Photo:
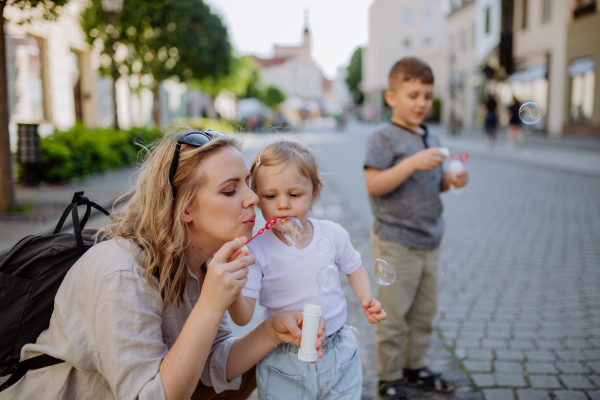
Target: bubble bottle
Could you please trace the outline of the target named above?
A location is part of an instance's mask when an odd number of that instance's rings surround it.
[[[454,179],[461,171],[465,170],[465,168],[462,162],[458,160],[451,160],[448,165],[448,170],[451,174],[451,179]],[[462,193],[463,188],[457,188],[450,184],[449,191],[454,194],[458,194]]]
[[[302,332],[300,349],[298,351],[298,359],[302,361],[313,362],[317,360],[317,354],[316,343],[318,336],[318,330],[321,313],[321,308],[319,305],[309,304],[305,304],[303,312]]]

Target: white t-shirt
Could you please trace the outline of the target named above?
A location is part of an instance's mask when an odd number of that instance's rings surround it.
[[[251,254],[255,256],[257,262],[249,267],[248,281],[242,291],[243,296],[256,299],[260,297],[260,304],[266,308],[265,319],[281,312],[302,310],[307,303],[320,305],[322,314],[326,322],[326,333],[332,334],[344,325],[347,315],[347,305],[341,286],[331,291],[324,291],[317,285],[317,275],[321,268],[330,265],[337,267],[342,273],[349,275],[358,270],[362,265],[361,255],[352,246],[348,232],[338,224],[330,221],[310,218],[309,220],[313,227],[313,238],[308,246],[299,250],[287,246],[270,229],[256,238],[248,245]],[[324,238],[328,239],[334,247],[329,254],[323,255],[317,251],[317,243]]]

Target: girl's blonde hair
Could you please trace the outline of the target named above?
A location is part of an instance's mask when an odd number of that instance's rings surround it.
[[[314,155],[307,147],[299,143],[290,141],[278,141],[267,146],[255,157],[251,165],[250,171],[251,181],[251,187],[254,192],[257,192],[256,181],[256,175],[260,166],[274,166],[286,164],[290,164],[294,166],[301,175],[311,180],[313,187],[313,195],[319,196],[323,185],[319,176],[319,169],[318,164]]]
[[[118,199],[115,203],[126,200],[126,204],[120,213],[112,215],[110,221],[97,235],[101,238],[123,238],[131,241],[138,252],[134,253],[145,270],[145,275],[150,285],[153,276],[158,276],[159,290],[167,306],[179,304],[183,299],[188,275],[184,252],[190,242],[190,235],[187,224],[180,219],[188,207],[202,207],[198,204],[193,204],[195,194],[205,181],[205,175],[197,167],[199,162],[206,157],[227,146],[240,150],[240,144],[236,139],[225,136],[218,136],[202,147],[181,145],[178,168],[172,182],[177,196],[173,198],[173,192],[169,179],[169,171],[178,139],[184,134],[195,130],[185,126],[180,126],[167,134],[154,145],[142,163],[136,185],[132,190]]]

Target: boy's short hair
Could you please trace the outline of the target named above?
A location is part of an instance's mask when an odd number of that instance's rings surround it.
[[[250,170],[250,180],[252,191],[257,192],[256,181],[256,175],[260,166],[275,166],[289,163],[297,168],[298,173],[312,181],[313,188],[313,192],[318,197],[323,186],[319,176],[319,168],[315,157],[311,151],[305,146],[296,142],[282,140],[268,145],[258,154],[257,154],[252,162]]]
[[[388,81],[389,89],[392,90],[400,85],[399,83],[413,79],[418,79],[424,84],[434,84],[434,77],[431,69],[428,64],[416,57],[405,57],[394,64],[388,76]]]

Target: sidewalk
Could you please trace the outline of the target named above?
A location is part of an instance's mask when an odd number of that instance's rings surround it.
[[[497,136],[496,144],[493,149],[487,148],[484,135],[482,129],[476,128],[464,128],[459,136],[449,136],[447,127],[440,125],[431,125],[432,129],[440,136],[443,146],[449,148],[451,153],[457,153],[466,152],[470,154],[500,161],[509,161],[520,164],[536,166],[542,168],[558,170],[584,174],[594,176],[600,176],[600,139],[567,137],[563,138],[550,138],[536,134],[525,134],[525,144],[510,148],[507,144],[505,130],[501,129]]]
[[[27,213],[0,216],[0,258],[15,244],[23,237],[34,234],[44,235],[52,233],[63,211],[71,201],[74,193],[78,191],[84,191],[85,196],[110,211],[115,200],[135,185],[137,172],[131,168],[97,175],[82,181],[77,181],[61,185],[41,185],[37,187],[30,187],[16,186],[16,197],[18,202],[23,203],[31,202],[36,204],[36,211]],[[96,228],[98,217],[91,218],[87,226]],[[64,230],[69,230],[71,226],[70,216],[65,223]],[[96,212],[91,215],[100,214]]]

